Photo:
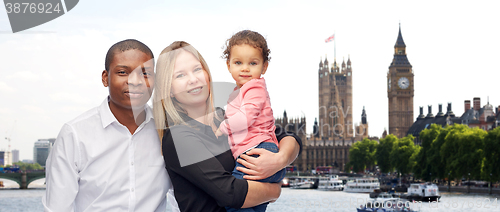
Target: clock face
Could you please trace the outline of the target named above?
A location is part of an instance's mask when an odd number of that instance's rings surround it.
[[[409,84],[409,80],[405,77],[401,77],[401,79],[400,77],[398,81],[398,85],[401,89],[405,89],[408,88]]]

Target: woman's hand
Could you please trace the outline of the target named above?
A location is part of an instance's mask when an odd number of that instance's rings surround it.
[[[236,160],[241,164],[247,168],[237,166],[237,170],[245,173],[244,179],[251,180],[257,180],[264,179],[274,174],[278,171],[282,169],[293,162],[297,156],[299,152],[300,147],[294,137],[290,136],[286,136],[280,140],[279,151],[278,153],[273,153],[265,149],[255,148],[249,151],[245,154],[240,154],[241,159]],[[260,155],[258,158],[255,158],[247,155],[255,155],[253,154]]]
[[[265,149],[255,148],[244,154],[239,155],[243,159],[239,159],[236,161],[246,167],[237,167],[237,171],[238,170],[248,175],[244,175],[244,179],[249,180],[257,180],[264,179],[274,174],[286,166],[284,158],[280,153],[281,152],[275,153],[271,152]],[[256,158],[248,155],[260,155]]]

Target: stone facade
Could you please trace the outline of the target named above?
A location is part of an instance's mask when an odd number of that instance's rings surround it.
[[[393,60],[389,67],[387,74],[388,103],[389,129],[389,134],[392,134],[400,138],[404,137],[413,123],[413,108],[414,86],[414,75],[411,64],[408,60],[406,53],[406,46],[403,40],[400,26],[398,37],[394,49],[395,50]]]
[[[368,125],[365,108],[363,108],[360,124],[356,125],[354,131],[353,126],[352,110],[353,106],[352,83],[352,70],[350,57],[346,63],[344,60],[339,68],[335,60],[331,67],[326,57],[324,61],[320,60],[318,73],[319,87],[319,124],[317,119],[315,120],[313,134],[307,135],[306,130],[306,121],[305,117],[297,118],[288,118],[285,110],[282,117],[276,118],[276,125],[295,133],[302,139],[303,143],[302,153],[297,158],[292,165],[302,172],[312,170],[319,166],[331,166],[334,172],[344,171],[345,164],[349,163],[349,150],[353,143],[368,137]]]

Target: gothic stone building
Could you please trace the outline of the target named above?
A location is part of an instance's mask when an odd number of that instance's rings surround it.
[[[396,43],[394,47],[394,55],[393,60],[389,67],[389,71],[387,73],[387,84],[389,124],[389,133],[401,138],[405,136],[413,122],[413,108],[414,86],[414,74],[406,53],[406,46],[403,40],[400,27]]]
[[[313,134],[308,136],[305,131],[306,121],[304,117],[301,118],[289,119],[285,111],[282,117],[276,119],[276,125],[280,125],[288,131],[294,132],[303,140],[303,149],[301,153],[292,165],[296,166],[299,171],[305,171],[312,170],[319,166],[330,166],[337,171],[344,171],[345,164],[349,162],[349,150],[353,143],[368,137],[368,124],[366,120],[366,112],[363,107],[361,123],[355,126],[355,131],[353,131],[352,106],[352,70],[350,58],[348,59],[347,64],[343,61],[341,67],[338,67],[336,61],[330,67],[326,57],[324,61],[320,61],[318,74],[319,84],[319,123],[315,119]]]

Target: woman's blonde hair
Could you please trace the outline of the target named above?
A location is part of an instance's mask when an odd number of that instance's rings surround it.
[[[207,64],[199,52],[192,46],[188,43],[183,41],[175,41],[163,50],[157,60],[156,73],[155,91],[153,95],[153,113],[155,122],[160,140],[161,141],[163,137],[164,131],[166,129],[171,125],[187,124],[186,122],[179,113],[187,113],[181,106],[179,102],[171,94],[171,89],[175,62],[181,51],[189,52],[197,58],[201,64],[203,69],[207,72],[209,81],[206,85],[209,85],[209,96],[207,99],[207,106],[205,114],[205,123],[209,123],[212,128],[214,127],[213,116],[214,112],[213,99],[213,90],[211,74]]]

